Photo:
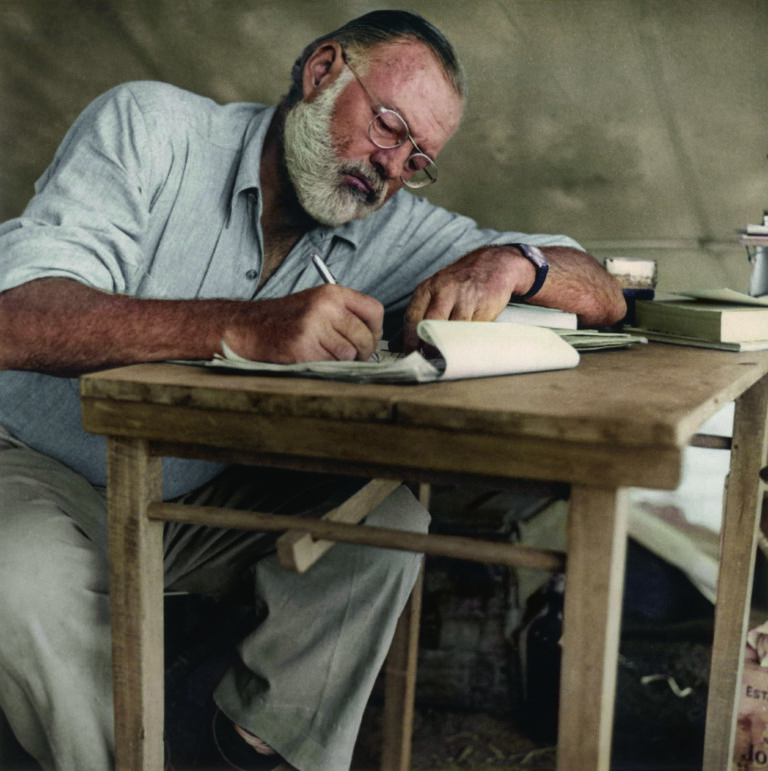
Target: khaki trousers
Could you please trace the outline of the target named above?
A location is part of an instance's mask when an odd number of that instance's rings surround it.
[[[348,768],[363,710],[390,643],[397,620],[418,575],[421,557],[407,552],[338,544],[303,576],[281,570],[274,555],[274,535],[172,524],[165,530],[165,573],[167,590],[222,594],[246,578],[266,610],[266,618],[239,644],[237,664],[225,675],[215,692],[216,703],[231,719],[264,739],[300,771],[341,771]],[[113,731],[105,493],[59,462],[34,451],[6,435],[0,433],[0,705],[21,745],[47,770],[104,771],[113,767]],[[287,514],[320,515],[362,484],[349,478],[234,466],[199,490],[184,497],[183,501]],[[425,533],[430,518],[406,488],[399,488],[367,517],[366,523]]]

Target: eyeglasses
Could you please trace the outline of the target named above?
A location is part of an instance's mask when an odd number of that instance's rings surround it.
[[[438,171],[434,160],[422,151],[412,137],[407,122],[397,111],[380,104],[367,88],[344,54],[343,60],[369,98],[374,115],[368,126],[367,133],[373,144],[382,149],[393,149],[401,146],[408,140],[412,145],[415,151],[409,155],[402,167],[408,172],[407,178],[401,174],[400,178],[404,185],[413,189],[425,187],[437,181]]]

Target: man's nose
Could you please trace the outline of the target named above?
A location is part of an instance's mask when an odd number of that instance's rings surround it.
[[[408,144],[406,143],[398,147],[384,149],[379,147],[371,156],[371,162],[383,168],[388,180],[399,180],[401,175],[406,175],[405,163],[410,155],[411,151]]]

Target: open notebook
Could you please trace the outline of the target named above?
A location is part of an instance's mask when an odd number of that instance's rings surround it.
[[[417,383],[473,378],[572,368],[579,363],[579,352],[552,329],[523,324],[509,323],[426,320],[419,323],[417,331],[422,343],[421,351],[399,356],[383,351],[379,362],[362,362],[320,361],[291,364],[276,364],[251,361],[240,356],[223,344],[224,354],[202,364],[212,367],[246,371],[255,374],[292,375],[358,382]]]

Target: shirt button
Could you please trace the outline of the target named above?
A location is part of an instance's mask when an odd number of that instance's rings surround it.
[[[254,280],[257,279],[259,275],[259,271],[255,269],[250,269],[245,273],[245,277],[250,280]]]

